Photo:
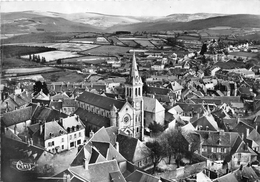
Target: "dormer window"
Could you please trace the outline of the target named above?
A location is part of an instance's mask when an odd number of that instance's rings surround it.
[[[76,131],[75,130],[75,126],[72,126],[72,132]]]
[[[67,131],[69,134],[70,132],[70,128],[68,126]]]
[[[76,128],[78,131],[80,127],[80,125],[77,125]]]

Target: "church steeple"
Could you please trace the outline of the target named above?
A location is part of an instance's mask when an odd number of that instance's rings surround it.
[[[137,65],[136,61],[135,52],[133,54],[132,62],[130,70],[130,73],[127,79],[126,80],[126,84],[134,85],[141,84],[142,84],[142,80],[140,76],[139,75],[138,68],[137,70]]]

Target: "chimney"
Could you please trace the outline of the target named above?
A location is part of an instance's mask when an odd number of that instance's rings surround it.
[[[115,147],[117,151],[118,153],[119,151],[119,142],[117,142],[115,143]]]
[[[34,139],[30,138],[30,144],[33,145],[33,140]]]
[[[44,129],[44,125],[43,127],[44,124],[41,120],[39,124],[40,130],[40,135],[42,135],[44,131],[43,132]]]
[[[85,170],[89,170],[88,169],[89,160],[86,158],[84,158],[83,161],[83,166]]]
[[[94,134],[93,130],[91,130],[89,134],[89,137],[92,138]]]
[[[70,182],[70,180],[71,182],[70,177],[71,179],[70,174],[63,173],[63,182]]]
[[[258,125],[256,123],[256,127],[255,128],[257,132],[258,130]]]
[[[244,133],[242,133],[242,137],[241,135],[242,140],[244,140]]]
[[[15,124],[14,129],[14,134],[17,135],[17,126]]]
[[[246,139],[249,135],[249,131],[250,132],[248,127],[247,129],[246,127]]]

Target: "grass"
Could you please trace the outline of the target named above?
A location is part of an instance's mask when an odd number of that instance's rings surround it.
[[[43,78],[47,81],[45,82],[80,82],[84,81],[85,77],[85,75],[83,75],[79,74],[74,71],[67,70],[63,70],[63,71],[52,73],[46,73],[42,74]]]
[[[78,34],[79,33],[67,32],[45,32],[43,33],[31,33],[23,35],[16,36],[6,39],[1,40],[2,42],[2,44],[19,43],[37,42],[53,42],[61,40],[68,40],[74,36]]]
[[[18,58],[14,57],[10,57],[10,58],[3,57],[2,60],[2,69],[16,68],[23,67],[37,67],[42,66],[41,64],[34,62]]]
[[[106,46],[102,46],[95,48],[85,51],[81,52],[83,54],[100,55],[110,55],[123,54],[127,53],[130,49],[133,49],[130,47],[126,47],[105,45]]]

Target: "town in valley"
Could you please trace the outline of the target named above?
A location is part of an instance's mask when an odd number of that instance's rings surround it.
[[[56,3],[49,1],[41,12],[34,9],[8,12],[9,2],[5,2],[6,12],[1,12],[1,82],[0,86],[1,98],[0,106],[1,112],[1,181],[6,182],[185,182],[253,182],[260,181],[260,13],[239,13],[202,12],[199,8],[197,13],[174,13],[163,16],[151,16],[109,15],[105,13],[84,12],[66,13],[57,8],[57,12],[47,9],[47,4]],[[181,3],[182,1],[171,0],[167,2]],[[248,2],[241,0],[242,4],[246,7]],[[19,2],[23,4],[37,2]],[[223,1],[213,1],[218,4]]]

